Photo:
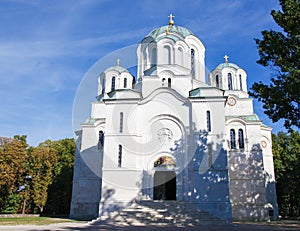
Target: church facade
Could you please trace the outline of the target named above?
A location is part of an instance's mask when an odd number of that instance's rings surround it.
[[[175,25],[171,15],[169,25],[154,29],[142,40],[137,49],[137,78],[135,79],[130,72],[118,63],[98,74],[98,88],[97,101],[93,102],[90,118],[81,125],[82,129],[77,132],[77,151],[75,161],[71,210],[70,217],[99,217],[138,201],[156,201],[162,204],[169,200],[177,201],[208,212],[214,216],[228,221],[235,220],[267,220],[276,218],[278,214],[276,198],[271,135],[271,128],[264,125],[253,110],[253,100],[247,95],[247,73],[238,65],[228,62],[228,57],[207,76],[205,69],[205,48],[201,41],[187,28]]]

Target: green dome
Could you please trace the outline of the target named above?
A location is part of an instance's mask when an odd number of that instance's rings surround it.
[[[218,65],[216,69],[221,69],[221,70],[227,67],[231,67],[237,70],[237,69],[241,69],[238,65],[231,63],[222,63]]]
[[[108,68],[104,71],[106,72],[114,70],[120,72],[118,73],[126,72],[130,72],[128,70],[123,67],[119,66],[112,66]]]
[[[193,33],[191,31],[184,27],[178,26],[174,26],[174,25],[170,27],[168,26],[163,26],[155,29],[150,32],[146,37],[146,38],[151,37],[156,41],[158,41],[164,38],[171,38],[175,40],[176,42],[179,38],[178,37],[186,38],[188,35],[193,35]],[[168,29],[169,33],[167,34],[166,32]]]

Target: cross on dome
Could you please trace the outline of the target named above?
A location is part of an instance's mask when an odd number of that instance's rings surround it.
[[[172,15],[172,13],[169,14],[171,15],[167,16],[170,18],[169,23],[169,25],[174,25],[174,20],[172,19],[176,16]]]
[[[228,60],[229,56],[227,55],[224,56],[225,62],[227,64],[228,64]]]
[[[117,62],[117,66],[120,66],[120,59],[118,57]]]

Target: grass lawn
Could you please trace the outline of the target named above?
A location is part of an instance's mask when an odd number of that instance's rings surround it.
[[[75,220],[73,220],[65,218],[60,218],[42,217],[0,217],[0,226],[3,225],[22,225],[26,224],[31,225],[44,225],[56,223],[69,222],[75,222]]]

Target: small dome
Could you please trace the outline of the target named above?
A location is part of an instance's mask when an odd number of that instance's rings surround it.
[[[193,33],[188,29],[184,27],[178,26],[174,26],[163,26],[155,29],[150,32],[146,37],[146,38],[151,37],[156,41],[158,41],[164,38],[171,38],[175,40],[175,41],[178,40],[178,36],[184,38],[188,36],[189,35],[193,35]],[[168,31],[168,33],[165,32]]]
[[[237,70],[237,69],[241,69],[239,66],[233,63],[222,63],[218,65],[216,69],[220,69],[221,70],[227,67],[231,67]]]
[[[123,67],[116,65],[118,66],[112,66],[106,69],[105,72],[106,74],[106,72],[114,70],[120,72],[118,73],[128,72],[129,74],[129,71]]]

